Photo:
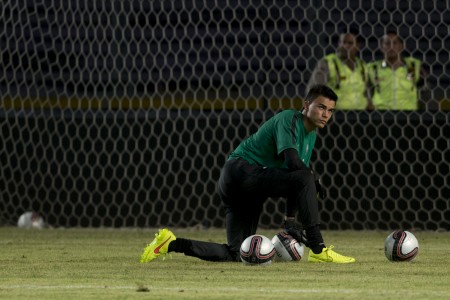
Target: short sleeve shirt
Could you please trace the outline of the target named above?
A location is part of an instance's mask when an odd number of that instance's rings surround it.
[[[257,164],[264,167],[287,168],[282,151],[292,148],[297,150],[300,158],[307,167],[309,165],[316,138],[316,130],[306,133],[304,126],[301,112],[293,110],[284,110],[271,118],[260,127],[258,131],[243,141],[230,155],[229,159],[242,158],[252,164]]]

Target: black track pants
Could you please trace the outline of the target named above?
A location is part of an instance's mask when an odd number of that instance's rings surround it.
[[[228,245],[196,241],[192,241],[192,247],[184,254],[211,261],[240,261],[239,251],[242,241],[247,237],[256,233],[264,202],[270,197],[275,198],[283,197],[289,199],[288,203],[295,207],[288,208],[299,213],[300,220],[305,228],[319,224],[318,215],[318,206],[313,175],[308,171],[291,171],[275,168],[267,168],[250,164],[242,159],[233,159],[226,162],[221,174],[218,184],[218,192],[225,208],[227,239]]]

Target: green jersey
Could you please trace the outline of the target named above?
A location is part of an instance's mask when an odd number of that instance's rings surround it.
[[[287,149],[293,148],[297,150],[300,158],[307,167],[309,165],[316,138],[316,130],[306,133],[304,126],[301,112],[293,110],[286,110],[277,114],[264,123],[258,130],[258,131],[243,141],[230,155],[229,159],[242,158],[252,164],[256,164],[261,166],[277,168],[287,168],[282,152]]]

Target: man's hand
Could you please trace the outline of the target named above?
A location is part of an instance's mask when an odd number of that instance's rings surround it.
[[[287,218],[284,222],[284,226],[285,232],[292,236],[295,239],[300,243],[301,243],[308,247],[308,243],[305,232],[300,224],[296,223],[294,218]]]

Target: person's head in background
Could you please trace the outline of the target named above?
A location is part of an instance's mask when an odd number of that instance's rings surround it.
[[[395,31],[390,30],[381,38],[380,45],[380,49],[384,56],[384,60],[390,64],[399,63],[403,60],[401,56],[404,48],[403,41],[398,35]]]
[[[345,60],[355,60],[357,54],[359,50],[360,44],[356,35],[352,33],[342,33],[339,37],[339,42],[337,50],[337,53],[340,59]]]
[[[360,49],[361,43],[358,31],[355,29],[351,29],[347,31],[340,34],[338,43],[337,52],[338,56],[343,60],[355,60],[357,54]]]

